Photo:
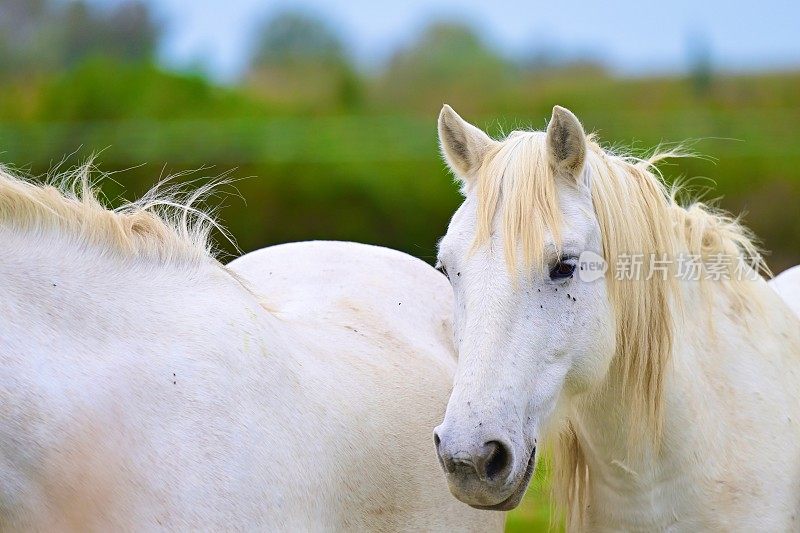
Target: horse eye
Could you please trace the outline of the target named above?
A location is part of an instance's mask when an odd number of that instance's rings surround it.
[[[550,271],[550,278],[553,280],[567,279],[572,277],[576,267],[575,263],[571,263],[561,260],[557,263],[556,263]]]

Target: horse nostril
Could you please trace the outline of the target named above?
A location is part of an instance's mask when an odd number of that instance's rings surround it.
[[[451,472],[452,470],[451,461],[447,461],[444,457],[443,459],[440,446],[441,444],[441,439],[439,436],[438,432],[434,429],[434,441],[436,453],[439,462],[441,467],[447,472]]]
[[[510,451],[506,445],[499,441],[489,441],[484,446],[485,453],[481,464],[483,472],[478,472],[488,479],[495,479],[508,471],[511,465],[511,455]]]

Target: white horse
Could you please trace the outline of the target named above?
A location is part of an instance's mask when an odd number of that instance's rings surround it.
[[[556,106],[546,132],[515,132],[500,142],[492,139],[445,106],[438,121],[441,147],[448,164],[460,180],[465,200],[453,217],[439,250],[439,265],[448,273],[455,296],[455,336],[459,363],[444,422],[434,431],[438,452],[453,494],[477,508],[510,509],[518,504],[534,469],[537,445],[547,436],[553,436],[554,494],[571,529],[598,531],[787,531],[800,529],[800,320],[759,275],[760,260],[748,234],[736,221],[700,204],[680,208],[651,168],[664,154],[645,161],[611,155],[597,145],[570,111]],[[784,276],[777,288],[797,308],[800,297],[800,270]]]
[[[31,184],[0,170],[0,530],[62,531],[167,530],[240,530],[293,531],[360,530],[501,530],[504,516],[470,509],[452,497],[437,468],[429,433],[443,414],[455,364],[450,335],[451,303],[446,281],[429,266],[397,251],[349,243],[311,243],[287,245],[255,252],[225,267],[208,254],[207,224],[187,222],[190,206],[169,220],[152,211],[165,201],[152,197],[113,212],[104,208],[91,193],[84,174],[75,193]]]

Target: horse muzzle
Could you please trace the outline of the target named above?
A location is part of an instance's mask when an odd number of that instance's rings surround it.
[[[440,463],[446,475],[451,493],[462,502],[479,509],[504,511],[515,508],[522,498],[533,473],[535,462],[535,446],[526,454],[515,454],[511,442],[496,432],[485,432],[478,436],[460,437],[457,432],[449,431],[441,426],[434,431],[434,442]],[[522,455],[526,458],[524,463],[517,458]],[[523,463],[516,468],[517,463]]]

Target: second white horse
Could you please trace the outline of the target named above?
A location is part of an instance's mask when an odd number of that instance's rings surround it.
[[[31,184],[0,170],[0,530],[55,531],[169,530],[292,531],[501,530],[504,515],[473,510],[451,497],[439,473],[429,434],[443,413],[455,363],[450,337],[450,295],[443,278],[425,263],[391,250],[354,244],[312,243],[278,247],[251,254],[225,268],[207,252],[207,226],[188,223],[181,213],[169,220],[154,214],[157,197],[110,212],[92,194],[85,176],[78,176],[78,194]]]

